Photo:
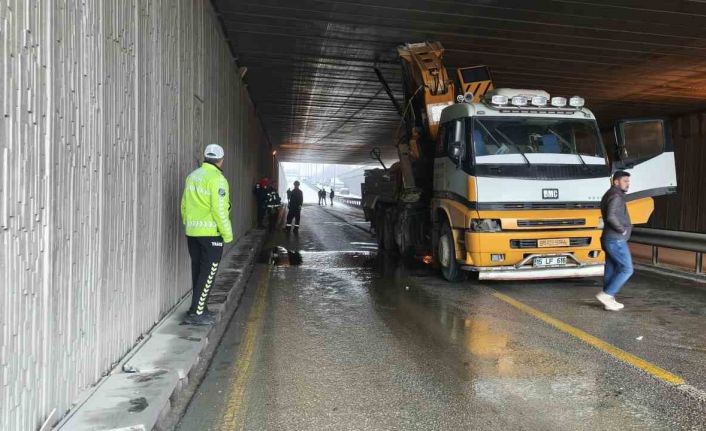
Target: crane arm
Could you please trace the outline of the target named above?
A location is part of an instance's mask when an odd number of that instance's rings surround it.
[[[413,99],[417,93],[417,89],[422,89],[419,101],[413,100],[404,103],[417,103],[417,113],[421,115],[423,132],[430,140],[435,140],[438,133],[438,125],[441,112],[445,107],[454,103],[455,93],[455,87],[453,82],[449,77],[443,62],[444,49],[440,42],[424,42],[420,43],[409,43],[398,47],[398,54],[402,60],[403,68],[407,77],[407,96]]]

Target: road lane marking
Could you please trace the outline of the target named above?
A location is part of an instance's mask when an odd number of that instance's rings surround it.
[[[241,429],[244,424],[242,420],[244,398],[252,366],[252,358],[256,339],[259,331],[266,306],[270,272],[268,268],[262,277],[258,285],[253,304],[242,337],[237,361],[229,387],[224,410],[218,429],[222,431],[230,431],[236,429]]]
[[[627,352],[613,345],[559,320],[544,313],[509,296],[493,290],[491,294],[502,301],[548,324],[563,332],[573,336],[621,361],[639,369],[663,381],[676,386],[685,385],[685,379],[645,360]]]

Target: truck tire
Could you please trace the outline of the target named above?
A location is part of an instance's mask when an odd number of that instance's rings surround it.
[[[382,206],[378,205],[375,210],[375,234],[379,250],[384,250],[385,220],[385,212]]]
[[[393,253],[397,251],[397,248],[394,236],[395,225],[394,221],[395,215],[390,207],[385,213],[384,221],[383,238],[383,246],[386,251]]]
[[[464,271],[461,270],[456,258],[455,251],[455,247],[452,230],[448,222],[444,220],[441,225],[437,248],[438,262],[443,278],[450,282],[458,282],[464,280],[466,275]]]
[[[404,258],[414,258],[415,250],[413,237],[415,232],[414,231],[417,227],[414,222],[421,223],[423,222],[411,217],[402,215],[398,215],[394,224],[394,240],[399,254]]]

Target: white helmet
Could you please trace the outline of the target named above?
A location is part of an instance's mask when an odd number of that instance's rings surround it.
[[[224,156],[224,150],[220,145],[216,144],[209,144],[206,148],[204,152],[204,156],[207,158],[212,159],[222,159]]]

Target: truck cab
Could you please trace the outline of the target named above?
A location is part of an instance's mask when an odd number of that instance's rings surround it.
[[[603,193],[609,188],[613,162],[606,152],[595,117],[580,97],[552,97],[542,90],[497,89],[488,92],[481,101],[472,104],[462,101],[444,109],[440,117],[433,172],[432,220],[434,233],[432,246],[445,278],[452,280],[461,278],[464,270],[477,272],[480,279],[499,280],[598,276],[603,274],[604,257],[600,242],[602,227],[600,204]],[[652,201],[643,194],[636,197],[630,206],[631,218],[645,223],[653,210]],[[672,154],[671,171],[668,159],[659,164],[663,170],[638,170],[652,176],[651,183],[675,186]]]

